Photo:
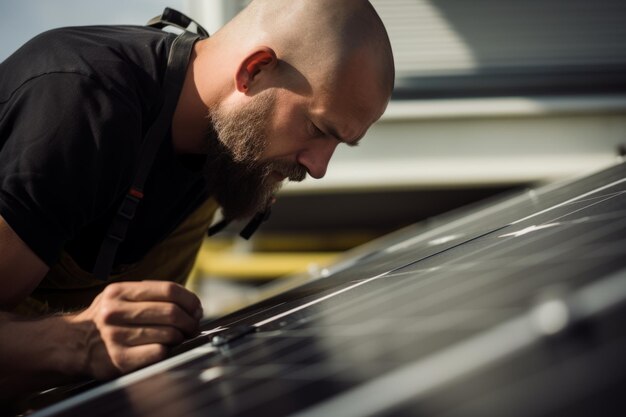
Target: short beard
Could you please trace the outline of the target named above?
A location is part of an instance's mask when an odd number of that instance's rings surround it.
[[[208,116],[214,130],[208,135],[207,148],[207,160],[204,173],[208,183],[209,190],[221,206],[224,216],[229,219],[239,219],[247,217],[264,210],[271,204],[274,196],[282,186],[272,178],[272,172],[279,172],[291,181],[302,181],[306,176],[306,168],[294,162],[278,160],[272,161],[260,161],[260,157],[267,146],[267,126],[275,106],[275,93],[269,90],[258,94],[248,103],[238,109],[225,109],[221,106],[210,110]]]

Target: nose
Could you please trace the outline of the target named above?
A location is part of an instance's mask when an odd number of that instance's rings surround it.
[[[310,176],[316,179],[320,179],[324,177],[330,160],[339,142],[334,140],[328,140],[327,138],[318,141],[315,145],[305,149],[298,154],[297,162],[306,168]]]

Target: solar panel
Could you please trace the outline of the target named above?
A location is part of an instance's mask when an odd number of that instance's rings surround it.
[[[203,325],[203,334],[177,348],[170,359],[93,388],[37,412],[34,416],[257,416],[261,415],[306,417],[319,416],[548,416],[623,415],[626,380],[626,325],[626,164],[622,163],[601,172],[572,182],[531,190],[404,229],[351,252],[317,280]]]

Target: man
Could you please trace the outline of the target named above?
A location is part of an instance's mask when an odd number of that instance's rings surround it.
[[[307,175],[321,179],[337,145],[355,146],[386,108],[393,86],[393,59],[385,28],[367,0],[256,0],[209,39],[198,40],[193,46],[179,97],[171,119],[171,132],[159,150],[145,187],[145,194],[115,259],[113,272],[106,282],[95,280],[91,274],[102,239],[132,179],[141,141],[158,114],[158,99],[173,35],[149,28],[121,27],[72,28],[47,32],[28,43],[0,66],[0,365],[3,396],[65,383],[85,376],[104,380],[161,360],[169,347],[196,333],[202,312],[198,298],[182,287],[217,204],[229,219],[246,218],[270,204],[272,196],[284,179],[300,181]]]

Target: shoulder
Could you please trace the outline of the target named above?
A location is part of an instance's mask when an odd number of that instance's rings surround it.
[[[61,58],[75,56],[81,53],[86,58],[97,58],[102,55],[115,55],[122,59],[124,58],[124,52],[130,52],[134,50],[139,52],[151,50],[158,53],[159,48],[166,48],[175,35],[152,27],[122,25],[114,26],[101,25],[99,26],[79,26],[58,28],[46,31],[34,37],[17,50],[14,55],[36,52],[49,57],[57,56]],[[69,64],[61,59],[48,61],[48,65]]]
[[[137,26],[86,26],[54,29],[40,34],[25,44],[0,65],[0,101],[4,101],[17,88],[30,80],[40,76],[55,73],[79,74],[97,80],[108,88],[127,89],[149,89],[151,84],[160,83],[167,63],[167,57],[174,35],[152,28]]]
[[[142,118],[136,97],[113,94],[91,78],[75,74],[55,73],[34,78],[19,89],[5,106],[0,121],[0,214],[27,245],[50,266],[56,261],[63,243],[77,234],[81,227],[106,211],[132,177],[132,168],[139,150],[142,130],[141,123]]]

